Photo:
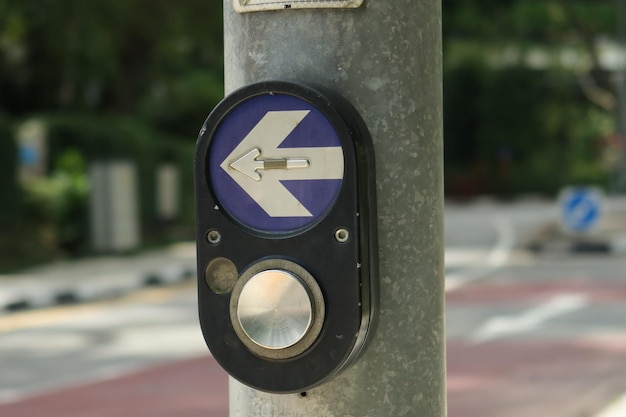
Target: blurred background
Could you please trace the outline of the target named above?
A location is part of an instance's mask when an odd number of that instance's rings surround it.
[[[449,1],[443,1],[446,189],[450,196],[472,196],[485,193],[502,197],[531,193],[553,196],[562,186],[573,183],[597,184],[613,192],[622,191],[624,186],[623,129],[624,87],[626,19],[623,1],[570,2],[550,1]]]
[[[193,153],[197,133],[208,113],[223,96],[222,0],[110,0],[104,3],[75,0],[0,0],[0,299],[4,308],[0,313],[0,416],[136,415],[226,415],[226,379],[204,348],[195,312],[193,225]],[[513,0],[443,0],[446,259],[448,318],[449,408],[451,417],[549,415],[568,417],[626,417],[626,405],[613,416],[610,412],[626,400],[626,200],[622,197],[626,186],[626,0],[587,1]],[[574,186],[593,187],[593,198],[582,228],[563,226],[561,189]]]
[[[190,0],[174,5],[169,2],[133,0],[95,4],[66,0],[46,1],[2,0],[0,12],[0,124],[3,205],[0,209],[0,221],[5,232],[0,242],[0,268],[62,256],[78,256],[94,249],[90,242],[89,192],[107,193],[106,188],[89,175],[94,164],[128,162],[137,188],[138,234],[142,245],[187,235],[193,222],[190,159],[197,132],[207,114],[223,95],[221,2],[210,0]],[[566,184],[596,184],[615,194],[624,188],[625,159],[620,118],[626,66],[623,45],[625,25],[620,1],[573,2],[543,1],[449,1],[444,1],[445,171],[447,196],[468,199],[485,194],[503,198],[532,194],[550,197]]]
[[[0,269],[63,257],[84,255],[94,250],[132,250],[171,239],[192,238],[193,217],[192,162],[195,138],[209,111],[223,97],[221,1],[189,0],[174,5],[166,1],[115,1],[100,3],[68,0],[34,1],[1,0],[0,5],[0,116],[2,199],[0,210]],[[101,220],[109,223],[128,222],[121,232],[129,236],[94,236],[101,225],[90,224],[90,219],[104,217],[90,210],[90,201],[101,207],[99,199],[124,201],[117,210],[133,218]],[[111,190],[105,183],[116,174],[128,179],[119,186],[136,189]]]

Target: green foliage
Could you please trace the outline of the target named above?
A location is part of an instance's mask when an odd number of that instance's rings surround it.
[[[156,218],[155,197],[155,174],[157,165],[165,161],[177,164],[181,177],[181,216],[174,226],[183,230],[185,240],[193,237],[186,232],[193,227],[193,148],[198,131],[209,112],[223,95],[223,32],[221,0],[188,0],[178,3],[167,0],[113,0],[102,2],[75,0],[0,0],[0,112],[17,121],[43,115],[47,125],[50,175],[24,185],[24,191],[17,184],[15,173],[17,153],[8,122],[0,121],[0,185],[3,194],[0,209],[0,265],[29,251],[32,259],[59,255],[59,248],[68,253],[81,253],[87,241],[88,167],[91,161],[123,159],[137,163],[142,227],[144,242],[155,235],[166,236],[168,226]],[[15,221],[16,216],[24,220],[19,225]],[[27,234],[30,239],[19,239]]]
[[[193,160],[194,146],[193,142],[165,135],[148,126],[126,117],[115,117],[103,118],[90,115],[59,114],[47,117],[50,160],[54,161],[50,181],[56,181],[59,187],[66,185],[70,188],[63,188],[62,199],[56,203],[65,209],[64,214],[83,212],[86,217],[87,209],[87,201],[82,186],[90,162],[97,161],[130,160],[136,164],[138,176],[140,212],[143,232],[146,239],[163,237],[164,233],[161,220],[157,218],[156,207],[156,184],[155,177],[158,165],[164,163],[174,163],[179,169],[181,180],[181,203],[182,212],[176,224],[190,230],[194,225],[193,198]],[[70,227],[71,220],[65,223],[60,218],[55,221],[59,230],[65,230],[68,237],[74,236],[74,232]],[[86,222],[81,222],[79,242],[87,242],[87,229]]]
[[[446,0],[443,5],[444,51],[444,108],[446,180],[448,194],[466,194],[489,193],[511,195],[527,192],[553,193],[564,184],[576,183],[607,185],[610,165],[607,156],[608,138],[616,132],[615,86],[612,73],[601,67],[597,39],[616,37],[618,28],[618,13],[623,13],[624,6],[611,0],[594,1],[536,0]]]
[[[496,70],[483,66],[470,65],[446,71],[444,84],[445,140],[445,155],[448,192],[454,194],[492,193],[502,195],[532,192],[554,193],[563,185],[573,183],[606,184],[607,173],[602,164],[602,140],[614,131],[615,125],[611,116],[590,105],[577,91],[575,78],[572,74],[516,68]]]
[[[8,119],[0,117],[0,255],[0,272],[54,258],[58,253],[51,237],[50,229],[46,227],[41,227],[37,220],[28,216],[25,191],[19,186],[17,177],[18,159],[18,148],[14,136],[13,124]]]
[[[87,244],[88,234],[87,204],[89,191],[85,162],[80,152],[70,148],[61,153],[56,161],[54,169],[50,176],[33,179],[24,184],[25,198],[25,211],[28,218],[50,231],[49,238],[54,241],[53,246],[61,248],[71,254],[76,254],[83,250]]]
[[[223,87],[221,81],[216,79],[216,74],[198,70],[167,85],[162,85],[159,89],[155,90],[151,96],[143,99],[139,106],[139,112],[143,119],[155,127],[167,131],[186,135],[190,140],[194,138],[202,123],[212,109],[223,96]]]
[[[481,0],[444,0],[443,5],[444,34],[446,39],[471,37],[494,43],[522,42],[528,40],[547,42],[570,42],[579,40],[591,34],[615,33],[617,24],[615,4],[613,0],[594,1],[576,0],[509,0],[503,1]]]
[[[188,0],[176,3],[166,0],[112,0],[104,2],[91,2],[80,0],[0,0],[0,108],[16,116],[59,110],[129,115],[143,109],[138,115],[148,122],[159,121],[168,102],[172,111],[159,127],[174,135],[193,136],[206,115],[198,118],[198,110],[188,111],[193,105],[201,105],[205,113],[222,95],[222,2],[218,0]],[[182,97],[191,91],[194,95]]]
[[[11,123],[5,119],[0,117],[0,192],[2,200],[0,204],[0,230],[15,222],[19,216],[20,198],[21,198],[17,182],[17,162],[18,152]]]

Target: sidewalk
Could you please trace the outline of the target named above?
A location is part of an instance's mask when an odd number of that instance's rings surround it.
[[[0,315],[13,311],[40,308],[61,304],[92,301],[118,296],[146,286],[172,284],[196,277],[196,263],[195,242],[185,242],[172,245],[164,249],[156,250],[136,255],[96,257],[50,264],[11,274],[0,274]]]

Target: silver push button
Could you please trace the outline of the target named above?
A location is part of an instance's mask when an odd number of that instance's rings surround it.
[[[277,269],[261,271],[248,280],[242,288],[237,307],[237,318],[242,329],[250,340],[259,346],[266,349],[284,349],[294,345],[303,339],[307,334],[312,324],[314,316],[314,306],[310,291],[301,279],[291,272]]]

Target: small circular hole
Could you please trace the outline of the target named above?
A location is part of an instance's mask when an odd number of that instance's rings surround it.
[[[307,396],[307,392],[301,392],[300,395],[302,397],[306,397]]]

